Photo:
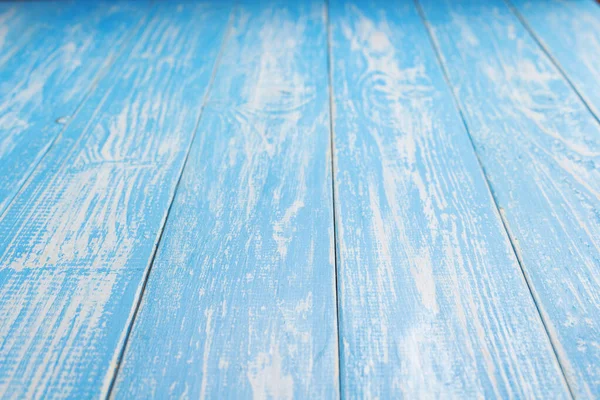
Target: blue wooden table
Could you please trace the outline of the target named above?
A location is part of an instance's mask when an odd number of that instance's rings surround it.
[[[0,2],[0,398],[225,399],[600,398],[600,6],[592,0],[457,0],[141,1]]]

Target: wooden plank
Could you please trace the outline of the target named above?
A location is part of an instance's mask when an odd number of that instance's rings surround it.
[[[559,66],[597,117],[600,116],[600,6],[595,0],[571,0],[567,1],[555,0],[536,2],[525,0],[513,0],[514,7],[518,10],[517,14],[551,57]]]
[[[141,16],[140,11],[126,3],[84,2],[72,3],[29,2],[25,3],[3,3],[0,8],[0,110],[0,204],[0,215],[39,162],[89,92],[100,72],[107,67],[133,32]]]
[[[327,50],[324,5],[319,1],[247,3],[237,12],[232,37],[228,39],[219,70],[165,230],[116,383],[114,398],[334,398],[338,396],[338,373],[332,197],[328,99]]]
[[[227,6],[182,3],[158,3],[155,12],[148,17],[124,54],[90,96],[0,221],[0,398],[80,398],[101,397],[107,394],[141,288],[189,149],[230,12]],[[140,11],[149,11],[140,3]]]
[[[348,2],[333,0],[331,8],[335,154],[336,227],[338,234],[342,396],[353,398],[569,398],[568,389],[464,127],[438,63],[425,28],[412,2],[364,1]]]
[[[600,267],[600,171],[597,164],[600,151],[600,130],[597,122],[576,94],[515,16],[501,0],[492,0],[487,2],[422,0],[422,5],[479,156],[511,235],[518,255],[572,391],[579,398],[594,398],[600,395]]]

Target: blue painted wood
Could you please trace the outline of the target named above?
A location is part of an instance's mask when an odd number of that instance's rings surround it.
[[[97,86],[0,220],[0,398],[78,398],[103,397],[107,393],[136,303],[195,130],[206,90],[231,11],[227,5],[209,7],[204,4],[159,2],[154,13],[149,15],[123,55]],[[142,14],[149,11],[142,3],[135,3]]]
[[[111,63],[131,34],[142,16],[138,7],[127,3],[85,2],[34,2],[16,3],[1,3],[0,13],[0,172],[0,215],[38,164],[38,163],[87,95],[101,72]]]
[[[259,2],[246,2],[238,12],[188,162],[183,175],[122,364],[114,392],[116,398],[316,398],[338,397],[338,373],[333,226],[325,8],[321,1]]]
[[[486,2],[421,0],[422,5],[484,169],[493,189],[494,196],[503,214],[524,270],[571,388],[578,398],[600,397],[600,240],[600,170],[598,166],[600,151],[600,128],[581,100],[508,7],[500,0],[491,0]]]
[[[569,398],[568,390],[549,341],[462,122],[440,68],[426,30],[412,2],[332,0],[331,9],[335,155],[336,226],[338,234],[342,396],[348,398]]]
[[[27,44],[40,28],[45,27],[41,22],[41,13],[45,14],[47,19],[52,19],[56,16],[55,12],[59,11],[62,7],[52,7],[45,3],[38,4],[34,7],[27,8],[22,4],[14,2],[0,2],[0,68],[18,52],[21,48]]]
[[[518,16],[524,20],[527,27],[541,44],[550,56],[561,68],[595,114],[600,117],[600,5],[594,0],[550,0],[546,1],[514,0],[512,3],[517,10]]]

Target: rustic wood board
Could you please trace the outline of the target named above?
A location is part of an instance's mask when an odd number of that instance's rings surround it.
[[[497,0],[485,2],[421,0],[422,6],[478,154],[506,223],[526,276],[573,394],[581,398],[593,398],[600,395],[600,243],[600,171],[597,166],[600,155],[600,129],[597,121],[559,71],[504,2]]]
[[[229,7],[209,9],[205,5],[158,3],[124,53],[91,94],[0,220],[0,332],[1,341],[0,398],[87,398],[104,396],[108,391],[142,285],[188,152],[230,13]],[[138,2],[140,11],[148,11]]]
[[[439,65],[422,21],[413,2],[363,1],[348,2],[332,0],[330,13],[333,75],[336,213],[338,250],[342,395],[347,398],[569,398],[567,387],[469,139]]]
[[[325,9],[321,1],[247,3],[238,10],[192,150],[180,184],[114,389],[115,398],[183,397],[200,398],[336,398],[338,394],[338,372],[333,221]]]
[[[15,3],[0,3],[0,215],[32,172],[88,94],[99,76],[113,60],[134,32],[143,12],[143,2],[137,5],[125,3],[111,4],[104,2],[31,2]]]
[[[554,0],[534,2],[530,0],[512,0],[518,16],[519,16],[544,49],[563,72],[598,118],[600,114],[600,6],[595,0],[572,0],[566,1]]]

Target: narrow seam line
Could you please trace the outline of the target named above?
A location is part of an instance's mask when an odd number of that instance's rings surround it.
[[[330,18],[330,0],[325,0],[325,12],[327,35],[327,62],[329,86],[329,129],[331,168],[332,206],[334,244],[334,261],[335,283],[336,324],[337,326],[337,350],[338,372],[338,384],[339,398],[343,398],[342,362],[341,361],[342,356],[341,343],[341,324],[340,326],[341,314],[339,280],[338,276],[339,272],[338,263],[338,241],[336,209],[335,160],[334,120],[333,74],[332,40]]]

